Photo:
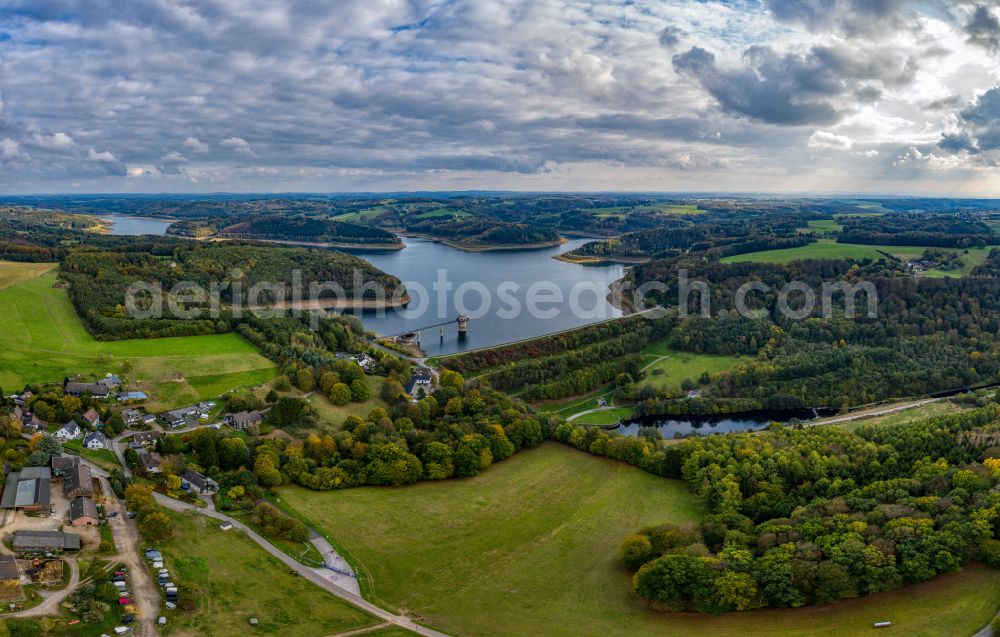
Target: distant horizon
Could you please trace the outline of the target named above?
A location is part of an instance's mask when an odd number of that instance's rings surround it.
[[[842,192],[765,192],[723,191],[654,191],[620,190],[476,190],[392,190],[380,191],[320,190],[298,191],[238,191],[116,192],[112,191],[98,192],[0,193],[0,203],[4,203],[6,199],[58,197],[188,198],[195,197],[232,197],[323,196],[364,197],[436,196],[443,197],[461,196],[522,195],[534,196],[545,195],[578,195],[641,196],[697,199],[724,198],[728,197],[754,199],[770,198],[781,199],[813,198],[878,199],[951,199],[973,201],[1000,201],[1000,196],[973,196],[957,194],[910,194]]]

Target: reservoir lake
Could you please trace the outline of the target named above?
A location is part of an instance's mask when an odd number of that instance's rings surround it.
[[[606,301],[610,284],[625,275],[622,265],[589,266],[558,261],[553,256],[572,250],[589,241],[582,239],[572,240],[553,248],[483,252],[466,252],[434,241],[402,236],[406,249],[389,252],[353,252],[380,269],[399,278],[406,286],[412,300],[406,308],[365,311],[360,315],[366,327],[381,335],[396,335],[448,321],[441,336],[441,326],[422,330],[420,345],[429,356],[443,355],[532,338],[622,316],[622,312]],[[110,233],[116,235],[164,235],[171,221],[122,215],[104,215],[103,219],[111,223]],[[461,339],[454,321],[461,312],[470,316],[467,334]]]

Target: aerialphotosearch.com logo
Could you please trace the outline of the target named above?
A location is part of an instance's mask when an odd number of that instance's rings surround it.
[[[534,319],[554,319],[565,311],[581,321],[600,321],[620,316],[620,308],[653,309],[642,314],[653,319],[667,309],[659,306],[671,291],[665,283],[654,280],[635,287],[626,279],[610,287],[600,281],[579,281],[568,287],[543,279],[526,286],[507,280],[492,288],[479,281],[452,281],[446,269],[439,269],[429,289],[422,282],[410,281],[390,287],[369,278],[371,274],[355,268],[348,285],[333,281],[304,281],[301,270],[293,271],[289,281],[258,281],[248,285],[241,270],[235,269],[222,279],[205,286],[193,281],[181,281],[164,290],[161,282],[136,281],[126,291],[125,310],[131,318],[219,319],[225,314],[239,319],[249,312],[261,319],[308,312],[315,319],[330,311],[371,312],[380,317],[391,307],[404,319],[448,320],[458,313],[474,320],[490,314],[507,321],[520,318],[526,313]],[[789,319],[803,319],[816,314],[816,292],[804,282],[790,282],[777,291],[757,280],[745,282],[736,292],[732,305],[740,315],[758,319],[768,314],[766,309],[750,307],[753,294],[777,294],[776,310]],[[844,315],[854,317],[858,299],[865,298],[868,318],[877,317],[877,291],[870,282],[850,283],[842,281],[821,284],[821,317],[832,314],[835,295],[843,294]],[[681,317],[688,316],[692,300],[697,301],[700,316],[712,317],[712,292],[707,282],[689,279],[687,270],[679,270],[677,307]],[[729,315],[728,310],[720,310],[719,315]]]

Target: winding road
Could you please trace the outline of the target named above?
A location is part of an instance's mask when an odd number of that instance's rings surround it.
[[[390,612],[370,602],[359,595],[348,591],[329,581],[317,573],[312,568],[297,561],[274,546],[264,538],[238,520],[217,511],[196,507],[154,491],[154,496],[158,504],[173,511],[182,512],[190,511],[222,521],[227,521],[240,530],[270,554],[303,577],[333,595],[355,606],[388,623],[427,637],[451,637],[445,633],[418,624],[408,617]]]

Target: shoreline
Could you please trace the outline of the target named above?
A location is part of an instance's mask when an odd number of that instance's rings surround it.
[[[652,260],[648,257],[610,257],[588,256],[572,256],[572,251],[554,256],[552,258],[562,262],[583,265],[637,265],[646,263]]]
[[[243,309],[256,310],[340,310],[348,309],[375,310],[405,307],[411,300],[407,292],[400,299],[392,298],[384,300],[366,299],[353,299],[327,298],[293,301],[284,300],[266,305],[248,306]]]
[[[401,242],[393,244],[358,244],[346,242],[317,242],[241,237],[232,237],[212,235],[197,240],[208,241],[248,241],[270,243],[295,247],[330,249],[361,250],[376,251],[397,251],[406,248],[405,244]]]
[[[513,244],[479,245],[465,244],[451,240],[421,233],[414,233],[406,232],[400,234],[401,236],[418,238],[442,244],[461,251],[473,253],[478,252],[508,251],[525,250],[537,250],[561,246],[569,241],[561,235],[558,240],[528,244]]]

